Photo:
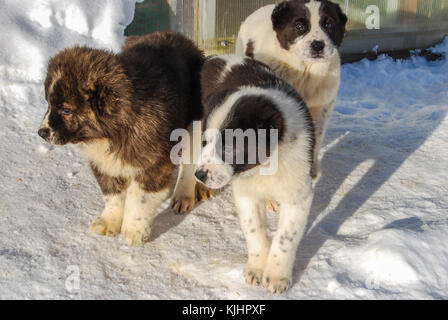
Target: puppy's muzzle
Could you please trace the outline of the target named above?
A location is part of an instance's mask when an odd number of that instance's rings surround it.
[[[324,51],[325,47],[325,42],[321,41],[315,40],[312,42],[311,43],[311,50],[314,57],[320,57]]]
[[[325,43],[322,41],[318,41],[316,40],[311,43],[311,47],[314,53],[318,54],[322,53],[325,48]]]
[[[51,129],[47,127],[41,127],[38,131],[38,135],[47,142],[54,145],[63,145],[67,143],[67,141],[65,137],[55,132]]]
[[[50,134],[50,130],[47,128],[42,128],[38,130],[38,134],[42,139],[47,140],[49,138]]]

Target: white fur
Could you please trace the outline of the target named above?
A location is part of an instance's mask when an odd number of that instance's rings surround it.
[[[194,125],[189,126],[188,131],[190,139],[182,144],[182,157],[177,179],[171,202],[171,206],[177,213],[183,213],[192,210],[196,202],[196,180],[194,179],[195,163],[200,156],[200,154],[195,154],[196,150],[201,148],[202,135],[200,122],[199,125]]]
[[[50,143],[56,143],[57,141],[55,133],[55,131],[50,129],[49,120],[50,112],[51,112],[49,107],[45,115],[43,120],[42,121],[39,129],[45,129],[49,130],[50,134],[48,138],[46,140]]]
[[[245,271],[246,280],[250,284],[257,284],[262,282],[266,289],[272,293],[280,293],[288,289],[291,284],[292,271],[297,247],[305,228],[311,204],[312,196],[311,178],[309,173],[310,167],[304,147],[308,141],[299,138],[296,142],[282,143],[279,148],[279,167],[276,174],[271,176],[265,176],[254,174],[244,177],[240,177],[234,180],[232,185],[235,202],[239,212],[241,225],[246,238],[248,249],[248,261]],[[270,246],[266,238],[266,227],[264,221],[266,199],[271,199],[280,203],[280,211],[278,228]]]
[[[233,55],[220,55],[222,56],[218,56],[211,58],[214,59],[218,58],[216,59],[224,60],[226,63],[226,65],[222,72],[220,76],[220,80],[218,81],[222,82],[225,78],[228,73],[231,72],[232,68],[237,65],[240,65],[244,63],[244,58],[243,56]]]
[[[310,13],[310,29],[308,33],[301,37],[297,38],[296,42],[290,47],[289,51],[294,53],[305,61],[312,64],[320,61],[321,60],[325,63],[330,60],[333,55],[337,54],[337,49],[328,35],[322,28],[320,24],[320,18],[319,9],[322,3],[315,1],[311,1],[305,5],[308,9]],[[323,53],[320,58],[317,59],[312,57],[311,43],[314,41],[321,41],[325,43],[325,47]]]
[[[79,143],[80,148],[86,158],[97,166],[99,170],[108,175],[113,177],[120,176],[130,178],[134,177],[139,174],[139,169],[126,164],[114,154],[115,153],[110,152],[110,147],[109,143],[107,139],[98,139],[85,143]]]
[[[291,283],[293,263],[295,259],[295,252],[305,228],[313,194],[311,183],[309,155],[311,137],[307,127],[304,113],[297,110],[297,102],[281,91],[274,89],[264,89],[253,87],[243,87],[232,95],[209,116],[207,129],[219,129],[228,117],[229,113],[234,102],[243,95],[261,95],[274,102],[281,112],[285,121],[285,131],[284,136],[278,147],[270,156],[278,156],[278,168],[273,175],[263,175],[259,173],[265,164],[256,167],[240,175],[233,177],[232,184],[233,193],[243,232],[246,238],[248,250],[248,261],[244,273],[247,282],[252,285],[258,285],[262,283],[270,293],[280,293],[288,289]],[[271,246],[267,237],[265,219],[265,199],[272,199],[280,204],[280,218],[278,228]],[[214,156],[210,155],[215,146],[216,139],[210,139],[208,144],[203,150],[203,162],[198,165],[198,169],[212,170],[220,165],[207,166],[207,159]]]
[[[216,152],[216,143],[219,139],[217,137],[218,131],[212,139],[213,142],[206,145],[202,152],[201,157],[198,162],[196,166],[196,171],[203,171],[208,173],[208,178],[206,186],[212,189],[219,189],[223,187],[229,183],[232,178],[233,170],[231,166],[227,164],[220,158]]]
[[[80,143],[79,146],[88,160],[94,163],[101,172],[112,177],[124,177],[130,179],[130,184],[127,189],[120,194],[110,195],[104,196],[105,206],[102,215],[95,220],[90,227],[91,231],[97,234],[113,236],[121,232],[126,242],[129,246],[137,246],[141,244],[148,238],[151,231],[152,223],[155,216],[157,207],[167,198],[169,189],[162,190],[158,192],[152,193],[145,192],[134,179],[140,172],[140,170],[124,163],[113,153],[110,152],[110,146],[107,139],[98,139],[87,143]]]
[[[44,128],[49,128],[49,119],[50,109],[48,109],[45,115],[40,127],[41,129]]]
[[[100,217],[96,218],[89,228],[94,233],[101,235],[114,236],[120,233],[122,224],[125,203],[126,197],[126,192],[119,194],[115,194],[107,195],[103,196],[105,207]]]
[[[55,84],[62,78],[62,74],[61,70],[57,70],[54,75],[53,79],[48,89],[48,96],[50,96],[53,92]]]
[[[230,181],[233,174],[233,171],[231,166],[223,162],[222,158],[217,156],[215,150],[219,139],[214,139],[217,134],[219,129],[225,125],[224,121],[228,118],[229,113],[237,100],[246,95],[260,95],[272,101],[279,106],[286,120],[284,138],[287,141],[296,140],[300,132],[303,132],[306,125],[303,114],[297,115],[297,102],[281,91],[274,89],[264,89],[256,87],[242,87],[240,90],[230,95],[222,105],[216,108],[208,118],[208,125],[206,133],[209,142],[202,152],[202,156],[196,167],[197,170],[208,171],[210,179],[206,185],[214,190],[222,187]],[[257,174],[261,174],[260,171],[264,169],[266,171],[270,164],[266,163],[247,172],[243,175],[251,174],[255,170]],[[311,142],[311,137],[307,136],[301,136],[298,140],[302,139],[307,143]],[[271,150],[272,154],[271,159],[278,157],[277,150]],[[300,161],[308,162],[307,155],[305,152],[305,157]],[[215,134],[209,134],[210,130]]]
[[[273,69],[276,75],[286,81],[295,88],[305,101],[312,115],[315,126],[316,140],[313,169],[313,175],[317,176],[319,169],[318,155],[329,119],[331,115],[336,99],[340,83],[340,57],[337,50],[319,24],[319,2],[313,0],[306,4],[311,14],[311,31],[303,37],[299,38],[288,50],[283,49],[278,40],[272,24],[271,18],[275,5],[269,5],[261,8],[249,16],[242,25],[239,32],[236,51],[237,55],[245,55],[246,48],[249,41],[253,41],[254,53],[254,58],[266,64]],[[313,40],[325,41],[326,47],[324,57],[318,60],[310,58],[310,45]]]
[[[151,193],[145,192],[136,181],[132,181],[127,191],[122,228],[121,229],[121,233],[126,242],[130,246],[137,246],[147,240],[150,234],[153,222],[156,215],[156,210],[160,205],[169,196],[169,187],[159,192]]]

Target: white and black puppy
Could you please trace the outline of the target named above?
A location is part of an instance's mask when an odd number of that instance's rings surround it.
[[[284,2],[277,5],[269,5],[261,8],[249,16],[241,26],[237,42],[236,54],[254,58],[268,65],[281,78],[294,87],[305,101],[310,111],[315,125],[316,141],[312,174],[317,177],[319,170],[318,155],[325,133],[328,122],[335,104],[340,82],[340,57],[338,51],[343,39],[347,18],[343,13],[338,5],[326,0],[294,0]]]
[[[201,72],[201,85],[205,114],[203,126],[205,140],[200,159],[196,165],[196,179],[212,189],[222,188],[231,182],[242,229],[247,241],[248,253],[248,261],[244,274],[247,283],[253,285],[263,285],[270,293],[281,293],[288,289],[291,284],[291,279],[296,250],[305,228],[312,198],[311,171],[314,142],[314,131],[311,117],[304,102],[293,88],[275,75],[267,66],[255,60],[234,55],[215,57],[206,61]],[[265,202],[267,198],[275,200],[281,204],[278,228],[271,245],[268,238],[266,229]]]

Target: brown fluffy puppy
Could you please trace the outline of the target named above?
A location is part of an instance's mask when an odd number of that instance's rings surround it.
[[[111,236],[121,233],[129,246],[139,245],[149,236],[156,209],[168,196],[174,165],[170,159],[170,152],[174,142],[170,142],[170,134],[174,129],[187,128],[192,121],[201,117],[202,111],[200,100],[200,70],[204,59],[203,54],[188,38],[172,33],[155,33],[145,36],[128,38],[120,54],[84,47],[75,47],[61,51],[50,60],[45,85],[45,94],[49,107],[39,130],[39,135],[50,143],[59,145],[78,144],[88,160],[104,196],[105,208],[101,216],[92,223],[91,229],[94,233]],[[182,196],[182,189],[177,196]]]

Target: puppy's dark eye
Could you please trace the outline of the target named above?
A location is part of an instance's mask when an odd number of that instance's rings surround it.
[[[61,110],[61,114],[64,115],[70,115],[72,114],[72,110],[67,108],[62,108]]]
[[[307,27],[305,22],[303,21],[298,21],[295,26],[296,31],[298,31],[300,33],[304,33],[306,31]]]
[[[325,28],[328,30],[332,30],[334,27],[335,26],[333,22],[329,20],[327,20],[325,24]]]

